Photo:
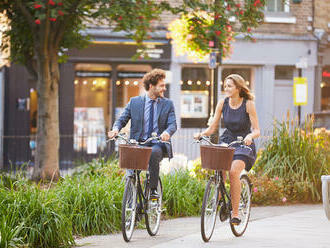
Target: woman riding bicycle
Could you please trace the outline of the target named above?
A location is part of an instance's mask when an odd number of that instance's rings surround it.
[[[235,151],[229,175],[230,179],[230,191],[232,202],[232,214],[230,222],[234,225],[239,225],[241,221],[239,218],[239,204],[241,191],[240,176],[243,169],[249,171],[252,167],[256,158],[256,149],[253,139],[259,137],[260,131],[255,106],[253,101],[254,97],[245,83],[245,81],[239,74],[231,74],[224,80],[224,87],[227,97],[219,101],[216,108],[214,119],[210,126],[203,132],[195,135],[195,139],[204,136],[209,136],[216,131],[217,126],[218,127],[221,114],[223,114],[223,118],[226,130],[224,132],[220,137],[219,142],[228,144],[236,140],[238,136],[244,137],[244,143],[252,149],[250,149],[239,145],[235,147]]]

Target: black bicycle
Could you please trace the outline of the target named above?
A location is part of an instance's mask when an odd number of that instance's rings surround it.
[[[204,194],[201,213],[201,235],[204,242],[208,242],[212,236],[215,226],[217,214],[219,210],[219,217],[222,222],[230,219],[232,210],[231,197],[228,190],[225,186],[222,172],[230,169],[234,149],[232,147],[235,143],[250,149],[248,146],[245,146],[242,137],[238,137],[237,141],[235,141],[229,144],[214,144],[206,137],[202,137],[196,142],[204,141],[208,143],[209,145],[203,147],[205,152],[201,150],[202,164],[203,168],[215,170],[214,174],[209,179]],[[241,186],[241,193],[239,205],[239,217],[242,222],[238,225],[229,224],[233,233],[236,237],[243,235],[247,227],[250,215],[251,205],[251,191],[252,185],[250,180],[246,173],[242,173],[240,178]],[[225,161],[223,164],[218,160],[222,156]],[[209,159],[215,154],[220,157],[214,159]],[[208,162],[209,164],[203,164],[203,160]],[[206,161],[203,156],[208,157]],[[219,148],[219,150],[215,150],[214,148]]]
[[[132,236],[136,223],[145,217],[145,222],[148,233],[152,236],[156,235],[159,229],[162,210],[162,197],[163,193],[161,180],[159,177],[157,191],[160,196],[156,199],[151,199],[150,195],[151,191],[150,186],[150,178],[149,173],[147,170],[152,148],[144,145],[152,141],[155,141],[165,143],[169,143],[162,140],[155,134],[150,138],[143,142],[138,142],[134,140],[128,140],[124,135],[120,134],[114,139],[120,138],[125,141],[126,145],[119,145],[120,167],[127,169],[132,169],[132,174],[126,177],[125,187],[122,204],[121,226],[123,237],[126,242],[129,242]]]

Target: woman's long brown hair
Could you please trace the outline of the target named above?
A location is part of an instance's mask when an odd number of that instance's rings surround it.
[[[247,86],[245,81],[242,76],[241,76],[237,74],[231,74],[225,78],[224,82],[229,79],[230,79],[234,82],[235,86],[239,89],[239,96],[242,97],[247,100],[254,100],[254,96],[251,92],[249,88]]]

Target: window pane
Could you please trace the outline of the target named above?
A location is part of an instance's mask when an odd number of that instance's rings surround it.
[[[265,11],[272,12],[284,12],[284,8],[285,2],[284,0],[268,0],[265,8],[267,10]]]
[[[277,0],[268,0],[266,6],[266,10],[270,12],[274,12],[275,10],[275,1]]]
[[[294,67],[292,66],[275,66],[275,80],[292,80],[293,78]]]
[[[284,12],[284,4],[285,4],[283,0],[277,0],[277,12]]]
[[[209,94],[210,96],[210,70],[205,67],[186,67],[182,69],[181,92],[181,123],[182,127],[205,127],[209,114],[210,104]]]

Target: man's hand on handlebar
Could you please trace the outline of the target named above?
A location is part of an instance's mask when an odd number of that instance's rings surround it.
[[[115,129],[110,131],[109,130],[108,135],[109,139],[113,139],[114,138],[118,135],[119,131]]]
[[[160,139],[163,141],[169,141],[170,140],[170,136],[167,132],[163,132],[160,136]]]

